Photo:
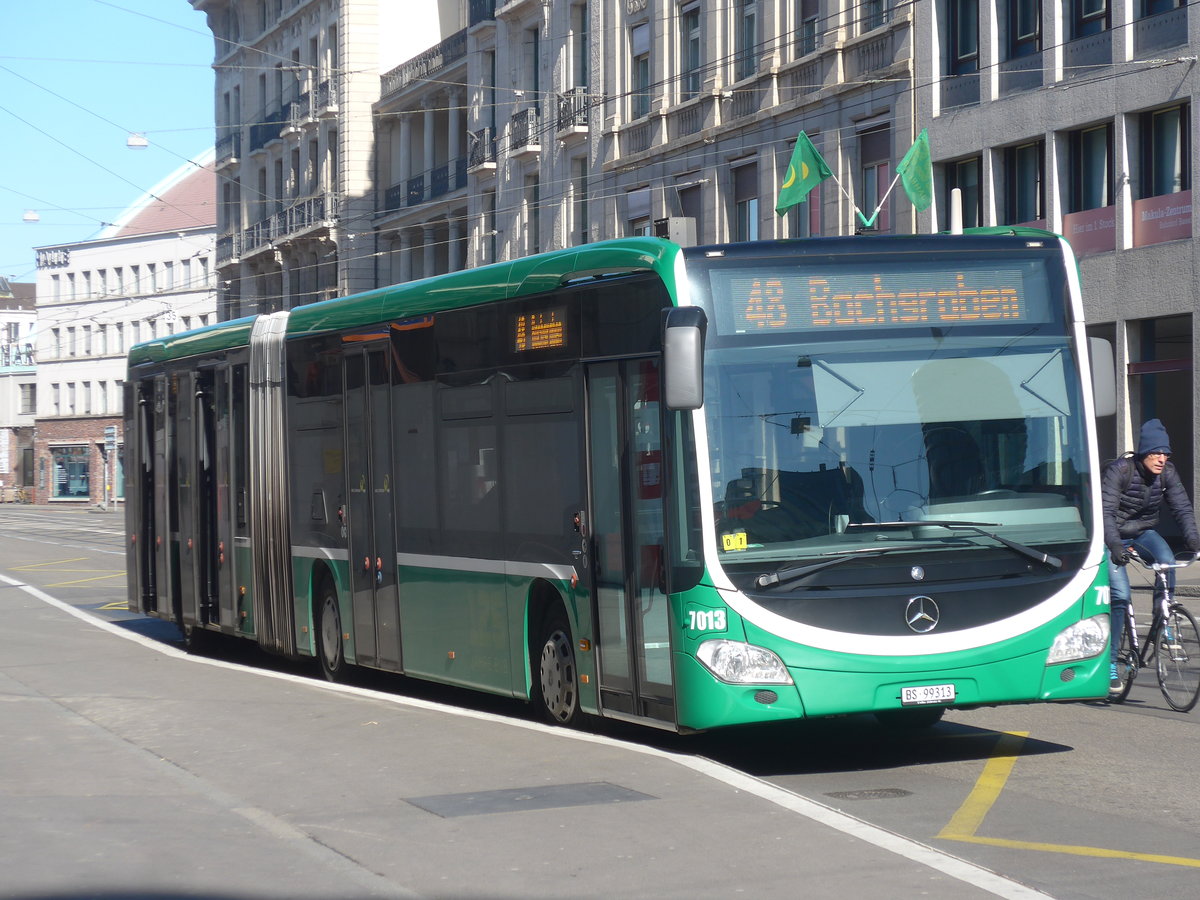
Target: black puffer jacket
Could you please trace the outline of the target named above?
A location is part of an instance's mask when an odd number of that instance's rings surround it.
[[[1124,543],[1157,526],[1160,507],[1164,499],[1184,534],[1188,547],[1194,550],[1200,549],[1200,540],[1193,511],[1186,491],[1173,464],[1168,461],[1160,475],[1154,477],[1132,456],[1117,459],[1106,467],[1102,479],[1102,496],[1105,542],[1111,552],[1117,554],[1123,549]]]

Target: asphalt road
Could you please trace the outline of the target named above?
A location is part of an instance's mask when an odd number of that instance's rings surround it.
[[[881,896],[1023,896],[1024,887],[1060,898],[1193,897],[1200,867],[1200,792],[1195,761],[1200,714],[1169,711],[1146,672],[1126,705],[1023,706],[950,713],[942,723],[919,734],[887,731],[866,716],[682,737],[605,723],[568,739],[568,756],[551,756],[564,738],[533,724],[522,704],[366,672],[343,694],[302,687],[312,669],[226,647],[247,697],[241,716],[256,718],[247,685],[284,677],[289,691],[321,691],[320,716],[362,718],[354,704],[382,695],[415,705],[439,727],[406,731],[413,759],[439,760],[456,751],[441,744],[455,728],[482,729],[472,737],[523,760],[526,787],[537,780],[531,754],[575,786],[601,784],[668,801],[671,786],[702,792],[709,822],[683,811],[680,823],[638,814],[652,805],[614,802],[599,822],[568,803],[555,815],[519,812],[528,836],[558,842],[540,869],[504,843],[514,837],[512,820],[477,834],[443,809],[437,825],[451,824],[445,837],[487,860],[487,866],[448,862],[443,846],[423,848],[425,866],[392,871],[395,860],[375,844],[399,825],[389,819],[329,825],[348,818],[332,791],[322,806],[302,790],[248,798],[227,764],[218,776],[191,764],[182,731],[205,723],[172,707],[169,727],[134,726],[138,706],[119,707],[112,698],[87,720],[104,724],[104,733],[174,763],[186,797],[198,793],[228,813],[211,837],[192,842],[197,863],[176,847],[179,883],[166,893],[157,873],[134,849],[94,836],[103,864],[84,855],[60,867],[47,856],[56,843],[33,840],[12,801],[25,796],[12,767],[31,764],[15,742],[11,705],[0,704],[5,745],[0,770],[0,845],[29,847],[0,883],[0,897],[98,897],[82,886],[93,864],[108,896],[129,896],[128,883],[142,885],[142,896],[727,896],[736,893]],[[0,506],[0,602],[13,605],[17,584],[113,627],[90,626],[100,647],[111,647],[121,632],[173,652],[172,667],[198,664],[178,656],[179,635],[173,626],[125,610],[123,522],[113,513]],[[5,655],[13,686],[1,693],[19,700],[44,678],[46,695],[73,697],[69,663],[48,674],[33,672],[34,660],[13,661],[26,644]],[[325,751],[349,771],[387,770],[378,742],[358,739],[329,731]],[[418,779],[425,796],[452,803],[475,778],[428,764]],[[118,654],[132,695],[153,688],[157,664],[139,655]],[[66,776],[56,798],[64,813],[95,798],[95,787]],[[150,845],[171,817],[160,812],[121,827]],[[63,612],[24,590],[19,611],[57,622]],[[66,766],[104,766],[106,756],[67,755]],[[609,845],[618,835],[644,851],[623,853]],[[249,822],[257,837],[239,841],[238,828]],[[178,728],[179,746],[155,732]],[[269,775],[272,769],[259,760],[246,771]],[[261,838],[264,831],[284,841],[284,851]],[[765,808],[742,806],[752,797],[769,801]],[[274,776],[287,781],[294,774],[281,764]],[[204,707],[188,679],[188,699]]]

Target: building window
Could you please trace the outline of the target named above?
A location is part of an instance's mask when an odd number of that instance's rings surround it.
[[[51,448],[53,474],[52,497],[66,499],[89,498],[88,447],[80,446],[57,447]]]
[[[690,100],[699,94],[702,78],[702,51],[700,5],[697,1],[684,7],[680,14],[680,29],[681,63],[680,68],[682,72],[681,100]]]
[[[650,189],[644,187],[626,192],[626,218],[629,236],[650,236],[652,232],[652,226],[650,216]]]
[[[799,24],[796,32],[798,37],[797,48],[797,55],[802,56],[814,52],[817,48],[818,22],[819,13],[818,0],[797,0],[797,20]]]
[[[1114,190],[1112,171],[1112,123],[1097,126],[1072,132],[1069,136],[1070,187],[1069,198],[1070,213],[1110,206],[1113,202]]]
[[[978,0],[949,0],[949,16],[950,32],[948,65],[950,74],[955,75],[970,74],[978,71]]]
[[[498,261],[498,238],[496,209],[497,205],[497,192],[493,189],[484,192],[482,198],[483,202],[484,246],[483,250],[485,263]]]
[[[759,192],[757,163],[737,167],[733,171],[734,193],[734,225],[732,237],[734,241],[753,241],[759,239]]]
[[[580,3],[572,7],[572,39],[571,43],[572,67],[574,79],[573,86],[586,87],[590,84],[589,33],[588,8],[586,4]]]
[[[1140,118],[1140,164],[1141,172],[1139,198],[1143,198],[1170,194],[1190,189],[1189,107],[1185,104],[1167,109],[1143,113]]]
[[[982,165],[980,156],[947,163],[944,170],[945,178],[945,207],[947,219],[950,215],[953,189],[957,189],[961,192],[962,226],[967,227],[975,227],[981,225],[980,188],[980,178]]]
[[[735,59],[735,80],[740,80],[752,76],[757,70],[758,37],[757,32],[757,0],[737,0],[737,21],[735,27],[736,54]]]
[[[882,26],[888,21],[888,0],[863,0],[863,14],[861,32],[866,32]]]
[[[818,236],[822,234],[823,182],[812,188],[804,202],[794,206],[786,213],[787,231],[787,236],[793,238],[804,238]]]
[[[540,252],[540,182],[537,175],[530,175],[525,178],[524,203],[525,220],[527,225],[526,246],[526,254],[535,254]]]
[[[891,174],[891,142],[890,127],[884,126],[861,132],[858,136],[858,144],[861,178],[860,208],[862,213],[871,223],[870,230],[884,232],[890,231],[890,217],[888,209],[881,209],[872,222],[873,216],[887,190]]]
[[[695,184],[678,188],[679,207],[683,218],[691,218],[695,223],[695,235],[698,243],[703,243],[703,233],[702,210],[703,200],[702,185]]]
[[[532,94],[532,99],[537,100],[540,94],[540,27],[526,28],[524,46],[525,66],[524,85]]]
[[[1041,0],[1008,0],[1008,57],[1012,59],[1034,54],[1041,51]]]
[[[25,415],[36,415],[36,384],[20,384],[20,414]]]
[[[573,227],[574,241],[576,245],[586,244],[589,240],[590,226],[588,211],[588,161],[586,157],[579,157],[572,162],[573,171],[572,186]]]
[[[1110,28],[1110,13],[1108,0],[1069,0],[1071,7],[1071,38],[1079,38],[1100,33]]]
[[[1004,167],[1006,186],[1006,223],[1011,224],[1027,224],[1044,220],[1044,141],[1041,140],[1004,149]]]
[[[631,73],[632,101],[631,116],[635,119],[648,115],[650,110],[650,25],[642,24],[631,29]]]
[[[1183,6],[1185,0],[1141,0],[1141,9],[1139,18],[1145,18],[1175,9]]]

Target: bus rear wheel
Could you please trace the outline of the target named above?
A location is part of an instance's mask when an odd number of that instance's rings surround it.
[[[573,724],[578,716],[579,703],[576,660],[569,627],[561,613],[550,616],[541,631],[542,640],[534,645],[533,665],[534,670],[533,699],[544,717],[552,723],[565,726]]]
[[[342,680],[346,668],[338,603],[336,591],[327,584],[321,589],[318,611],[316,650],[323,676],[328,680],[334,682]]]

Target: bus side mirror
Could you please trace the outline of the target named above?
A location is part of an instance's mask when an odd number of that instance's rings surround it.
[[[677,410],[694,410],[702,407],[704,399],[703,374],[703,353],[708,319],[700,307],[677,307],[668,309],[664,318],[663,341],[664,363],[664,400],[667,408]]]
[[[1112,415],[1117,412],[1115,374],[1115,363],[1112,345],[1104,338],[1090,337],[1089,342],[1089,353],[1095,411],[1097,417]]]

